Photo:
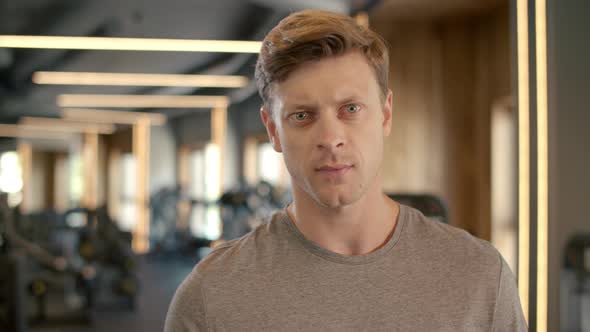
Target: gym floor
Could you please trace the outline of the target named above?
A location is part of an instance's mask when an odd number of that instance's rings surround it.
[[[102,308],[96,311],[92,324],[86,325],[50,325],[31,327],[30,332],[97,332],[101,331],[116,332],[129,332],[133,331],[152,332],[161,332],[163,329],[168,306],[177,287],[190,272],[195,263],[184,259],[150,259],[141,257],[138,275],[140,279],[140,290],[135,311],[123,310],[117,307],[109,308]]]

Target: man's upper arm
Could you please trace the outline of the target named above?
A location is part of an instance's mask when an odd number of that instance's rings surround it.
[[[515,277],[504,259],[500,255],[501,267],[500,279],[493,320],[493,331],[526,331],[528,330],[522,309]]]
[[[196,332],[207,331],[207,327],[205,303],[202,290],[202,278],[195,268],[191,273],[178,288],[171,302],[166,318],[164,332]]]

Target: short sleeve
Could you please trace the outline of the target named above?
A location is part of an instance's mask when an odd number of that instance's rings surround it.
[[[203,288],[203,279],[195,268],[182,283],[177,290],[172,300],[166,317],[164,331],[167,332],[198,332],[207,331],[207,327],[205,301],[202,290]]]
[[[526,331],[528,330],[522,309],[515,277],[504,259],[500,255],[501,265],[500,279],[498,289],[498,296],[496,300],[492,327],[492,331]]]

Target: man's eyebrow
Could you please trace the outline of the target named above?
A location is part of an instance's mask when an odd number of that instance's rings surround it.
[[[318,105],[312,102],[308,103],[302,102],[295,99],[292,103],[287,100],[284,104],[284,109],[289,110],[303,110],[312,111],[317,109]],[[333,103],[337,105],[344,105],[350,103],[357,103],[361,102],[362,103],[364,99],[361,94],[353,93],[346,93],[345,97],[339,98],[334,98]]]
[[[352,97],[347,97],[342,99],[338,101],[337,100],[337,104],[342,105],[351,103],[360,102],[361,100],[361,98],[356,96],[350,96]]]
[[[301,109],[302,110],[313,110],[317,108],[317,106],[313,104],[310,104],[300,103],[297,102],[292,104],[286,103],[285,104],[285,108],[291,110],[297,109],[297,110]]]

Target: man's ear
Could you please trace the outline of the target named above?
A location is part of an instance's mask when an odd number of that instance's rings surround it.
[[[260,115],[267,132],[270,141],[273,147],[276,152],[282,152],[282,150],[279,137],[277,132],[276,123],[272,115],[268,110],[267,106],[262,106],[260,110]]]
[[[383,105],[383,124],[382,122],[384,136],[389,136],[390,132],[391,132],[392,122],[392,100],[393,98],[391,89],[390,91],[389,89]]]

